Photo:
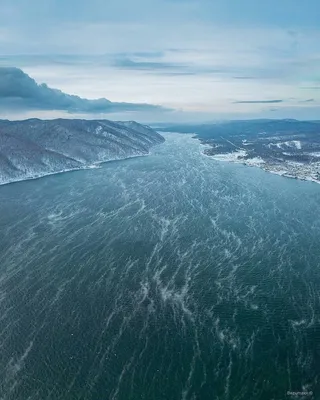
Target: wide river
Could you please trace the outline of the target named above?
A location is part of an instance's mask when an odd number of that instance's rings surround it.
[[[280,177],[255,168],[215,161],[202,155],[200,143],[189,135],[167,133],[165,143],[153,148],[150,156],[106,163],[100,169],[76,171],[8,185],[0,186],[0,400],[251,400],[292,399],[290,392],[308,392],[298,399],[320,399],[320,185]]]

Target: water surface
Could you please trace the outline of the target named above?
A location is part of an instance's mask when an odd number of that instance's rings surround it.
[[[320,354],[319,296],[320,276],[320,185],[283,178],[258,169],[215,161],[201,154],[201,145],[189,135],[167,134],[165,143],[155,148],[150,156],[104,164],[101,169],[71,172],[0,187],[0,400],[102,400],[107,399],[184,400],[229,399],[234,400],[290,398],[288,391],[313,391],[314,395],[305,398],[319,398]]]

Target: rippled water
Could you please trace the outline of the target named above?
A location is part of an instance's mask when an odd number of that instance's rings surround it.
[[[320,185],[275,176],[258,169],[215,161],[201,154],[201,145],[189,135],[166,134],[166,143],[155,148],[150,156],[105,164],[100,170],[78,171],[0,187],[0,355],[0,400],[68,400],[143,399],[147,400],[276,399],[290,398],[288,391],[313,391],[314,395],[305,398],[319,398],[320,356],[319,292],[320,280]]]

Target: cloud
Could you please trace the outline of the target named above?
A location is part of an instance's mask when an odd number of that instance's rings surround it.
[[[178,70],[180,71],[186,69],[187,67],[183,65],[176,64],[164,62],[137,61],[135,61],[129,58],[119,58],[113,62],[113,65],[118,68],[128,69],[145,70],[155,71],[159,70],[163,71],[164,70]]]
[[[303,87],[300,89],[313,90],[320,90],[320,86],[311,86],[307,87]]]
[[[133,53],[134,56],[141,57],[156,58],[160,58],[164,56],[164,51],[149,51],[151,52],[141,51],[143,52],[139,52]]]
[[[88,110],[89,105],[94,119],[97,114],[96,108],[116,109],[120,119],[128,117],[128,106],[120,102],[158,104],[190,114],[200,113],[217,114],[223,117],[227,114],[248,116],[266,112],[271,107],[279,108],[279,114],[286,116],[286,107],[293,107],[288,113],[301,111],[317,115],[320,59],[320,28],[316,10],[320,10],[318,0],[310,0],[309,7],[301,8],[301,0],[271,0],[262,4],[249,0],[244,0],[238,3],[233,0],[128,0],[91,0],[71,0],[63,4],[59,1],[32,0],[32,6],[26,0],[2,0],[0,18],[0,65],[8,67],[13,66],[20,68],[39,83],[44,82],[48,85],[46,92],[51,88],[59,88],[62,92],[57,106],[57,91],[55,91],[55,109],[62,109],[61,102],[70,102],[62,107],[73,113],[75,109]],[[27,105],[32,115],[39,115],[39,111],[35,112],[34,99],[4,99],[0,97],[0,108],[4,109],[3,116],[9,115],[4,106],[20,110]],[[149,108],[150,112],[134,113],[133,119],[149,117],[158,120],[173,117],[173,113],[162,113],[159,118],[159,108]],[[52,107],[48,99],[43,101],[45,85],[38,85],[42,94],[41,109]],[[278,105],[244,100],[285,99]],[[99,104],[84,99],[97,99],[106,97],[117,104],[101,100]],[[65,93],[79,95],[65,98]],[[315,102],[303,102],[313,97]]]
[[[284,101],[280,99],[276,99],[274,100],[248,100],[238,101],[234,101],[233,104],[268,104],[281,103]]]
[[[316,100],[312,98],[309,98],[311,99],[307,99],[300,102],[303,103],[308,103],[313,102]]]
[[[174,76],[180,75],[187,76],[198,75],[219,74],[224,75],[236,72],[239,72],[228,65],[208,65],[194,64],[191,59],[186,60],[187,62],[176,63],[168,61],[153,61],[135,60],[129,57],[119,57],[110,63],[112,66],[119,69],[151,72],[154,74],[160,74]],[[240,77],[237,79],[252,79],[247,77]]]
[[[253,76],[234,76],[233,79],[238,80],[252,80],[256,78]]]
[[[150,61],[134,60],[125,56],[124,58],[118,58],[110,64],[120,70],[143,71],[155,75],[159,75],[175,77],[182,76],[193,76],[197,75],[210,73],[214,73],[219,72],[213,69],[209,69],[199,67],[189,66],[190,65],[161,61],[155,61],[157,62]]]
[[[92,113],[90,114],[101,113],[130,112],[143,111],[147,112],[152,111],[169,111],[169,109],[156,105],[149,104],[116,102],[112,102],[104,98],[93,100],[86,99],[75,95],[69,95],[57,89],[50,88],[45,84],[37,84],[37,82],[19,68],[7,67],[0,67],[0,108],[10,110],[55,110],[64,111],[70,113]]]

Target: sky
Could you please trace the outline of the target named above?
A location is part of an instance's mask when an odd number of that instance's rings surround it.
[[[131,120],[150,123],[165,122],[206,122],[220,120],[254,118],[279,118],[320,119],[320,0],[271,0],[267,1],[247,0],[50,0],[1,0],[0,17],[0,118],[21,119],[34,117],[43,118],[99,118]]]

